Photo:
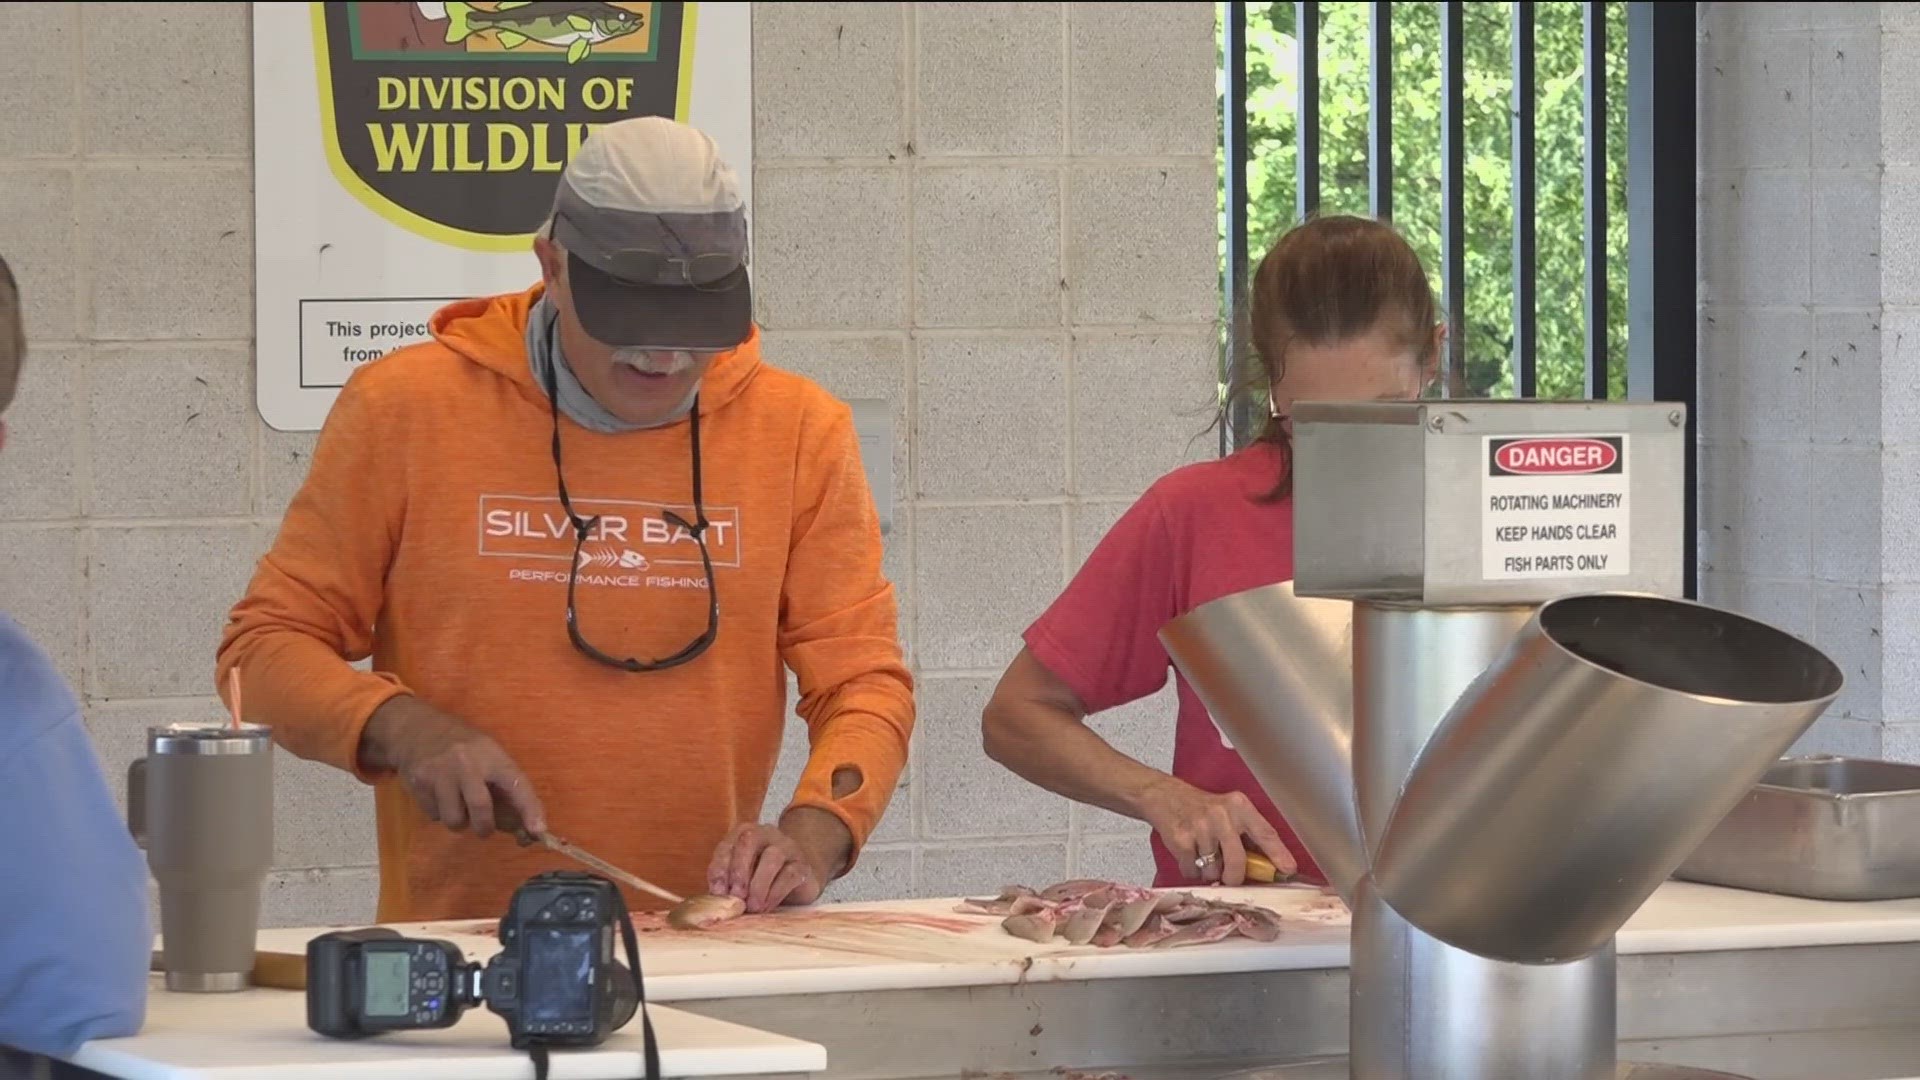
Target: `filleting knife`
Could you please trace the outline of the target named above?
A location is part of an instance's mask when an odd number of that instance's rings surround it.
[[[497,798],[494,806],[497,828],[514,836],[523,847],[538,843],[609,878],[673,904],[683,903],[684,898],[621,869],[569,842],[551,834],[535,834],[526,828],[511,805]]]

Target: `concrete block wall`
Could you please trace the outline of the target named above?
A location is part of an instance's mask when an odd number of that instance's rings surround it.
[[[1920,354],[1920,130],[1912,75],[1920,68],[1920,3],[1711,3],[1699,5],[1700,210],[1701,548],[1703,595],[1811,637],[1844,666],[1849,688],[1795,749],[1920,761],[1920,558],[1912,493],[1920,430],[1915,360]]]
[[[1128,501],[1165,468],[1208,454],[1216,302],[1214,34],[1212,4],[757,4],[755,18],[757,278],[769,359],[818,378],[838,394],[893,403],[897,503],[887,565],[903,596],[903,638],[922,681],[920,727],[907,780],[864,862],[836,896],[956,893],[1085,873],[1144,877],[1150,870],[1143,827],[1038,793],[980,754],[976,715],[1018,637]],[[209,676],[218,630],[303,475],[313,437],[266,430],[253,409],[250,5],[1,3],[0,33],[36,43],[0,69],[0,243],[25,288],[32,356],[0,465],[0,605],[45,644],[85,700],[87,722],[111,774],[122,775],[149,724],[218,715]],[[265,917],[276,925],[367,919],[373,904],[371,796],[346,777],[283,755],[278,788],[278,857]],[[1170,753],[1171,705],[1162,699],[1096,721],[1123,749],[1164,766]],[[773,799],[789,791],[804,751],[804,729],[793,721]]]

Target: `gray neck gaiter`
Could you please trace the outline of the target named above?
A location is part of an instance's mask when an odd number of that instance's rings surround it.
[[[698,383],[686,402],[672,413],[652,423],[634,423],[616,416],[602,406],[578,380],[566,360],[561,346],[557,311],[548,298],[542,295],[529,312],[525,342],[531,369],[537,385],[545,392],[549,370],[553,372],[559,409],[578,424],[597,432],[615,434],[663,426],[676,421],[686,414],[697,394]]]

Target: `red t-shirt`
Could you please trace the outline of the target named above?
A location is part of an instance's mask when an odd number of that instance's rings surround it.
[[[1277,481],[1284,453],[1269,444],[1256,444],[1225,457],[1182,467],[1158,480],[1108,531],[1069,586],[1023,636],[1035,658],[1071,687],[1091,714],[1151,696],[1174,674],[1178,703],[1172,772],[1179,779],[1212,793],[1243,792],[1280,834],[1297,862],[1301,879],[1324,885],[1324,876],[1168,656],[1156,634],[1168,621],[1214,599],[1293,578],[1293,501],[1256,502]],[[1156,832],[1150,840],[1157,867],[1156,888],[1192,884]]]

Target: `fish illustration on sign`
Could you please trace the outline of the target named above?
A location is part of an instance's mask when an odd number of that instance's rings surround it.
[[[470,3],[421,4],[421,8],[442,8],[447,25],[445,40],[449,44],[459,44],[475,34],[491,31],[504,49],[516,49],[531,41],[556,49],[565,49],[569,65],[585,59],[596,45],[641,31],[646,26],[643,14],[609,3],[585,2],[524,2],[500,2],[488,11]]]
[[[627,117],[652,115],[687,120],[697,9],[696,3],[439,3],[378,1],[308,4],[321,83],[320,103],[330,169],[344,189],[384,219],[428,239],[473,251],[523,253],[549,209],[559,171],[595,127]]]

